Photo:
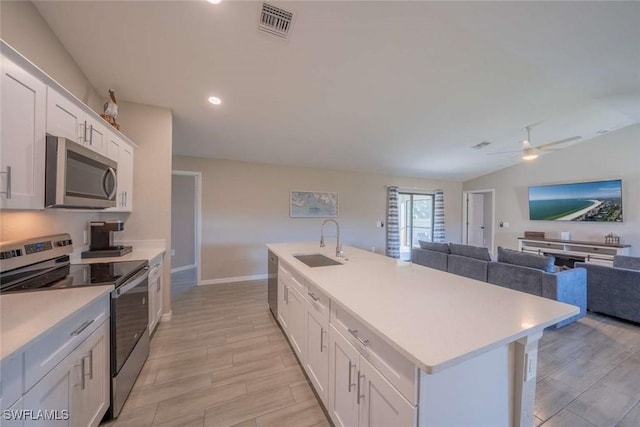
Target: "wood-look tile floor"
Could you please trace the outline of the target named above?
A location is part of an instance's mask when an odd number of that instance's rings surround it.
[[[266,306],[266,281],[254,281],[189,288],[174,296],[172,302],[173,320],[160,324],[152,339],[150,355],[118,419],[107,424],[108,427],[139,427],[172,426],[177,427],[234,426],[259,427],[266,426],[297,427],[330,425],[282,333]],[[640,326],[629,324],[604,316],[590,314],[585,318],[561,329],[546,331],[540,343],[535,414],[536,426],[553,427],[640,427]]]
[[[285,426],[326,426],[330,425],[281,331],[267,308],[266,281],[247,282],[195,287],[173,296],[172,307],[173,317],[170,322],[160,324],[152,338],[149,357],[118,419],[105,424],[110,427],[158,427]]]

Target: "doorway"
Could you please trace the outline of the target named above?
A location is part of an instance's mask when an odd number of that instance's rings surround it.
[[[434,202],[435,198],[433,194],[418,193],[406,192],[400,191],[398,200],[399,208],[400,254],[400,259],[404,261],[410,260],[412,249],[420,246],[419,241],[432,241],[433,235],[434,209]]]
[[[200,260],[201,252],[201,186],[202,176],[200,172],[172,170],[171,239],[171,287],[172,295],[178,295],[198,285],[201,280],[201,264]]]
[[[463,244],[488,248],[491,253],[494,253],[495,215],[495,189],[477,190],[463,192]]]

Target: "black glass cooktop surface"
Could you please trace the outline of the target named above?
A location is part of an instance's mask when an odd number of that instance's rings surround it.
[[[123,262],[80,264],[65,264],[58,267],[39,270],[34,268],[29,271],[22,271],[13,275],[7,275],[2,279],[3,285],[2,292],[20,292],[36,290],[57,289],[86,286],[113,285],[117,288],[147,265],[147,261],[121,261]],[[29,277],[21,278],[18,274]]]

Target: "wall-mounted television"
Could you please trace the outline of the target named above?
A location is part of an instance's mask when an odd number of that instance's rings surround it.
[[[595,221],[600,222],[622,222],[623,218],[622,195],[622,180],[609,180],[607,181],[585,182],[554,185],[536,186],[529,187],[529,216],[531,220]]]

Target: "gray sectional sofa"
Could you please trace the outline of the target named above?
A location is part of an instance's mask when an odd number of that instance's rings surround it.
[[[576,263],[576,265],[587,270],[587,287],[588,291],[587,306],[590,311],[605,314],[640,323],[640,258],[625,256],[615,256],[613,267],[587,263]]]
[[[497,285],[570,304],[580,307],[580,314],[556,324],[556,327],[564,326],[585,315],[587,306],[587,271],[583,268],[576,268],[555,273],[554,257],[528,254],[499,247],[497,261],[492,261],[488,249],[465,245],[424,242],[420,242],[422,247],[413,249],[412,254],[412,262],[414,263]]]

